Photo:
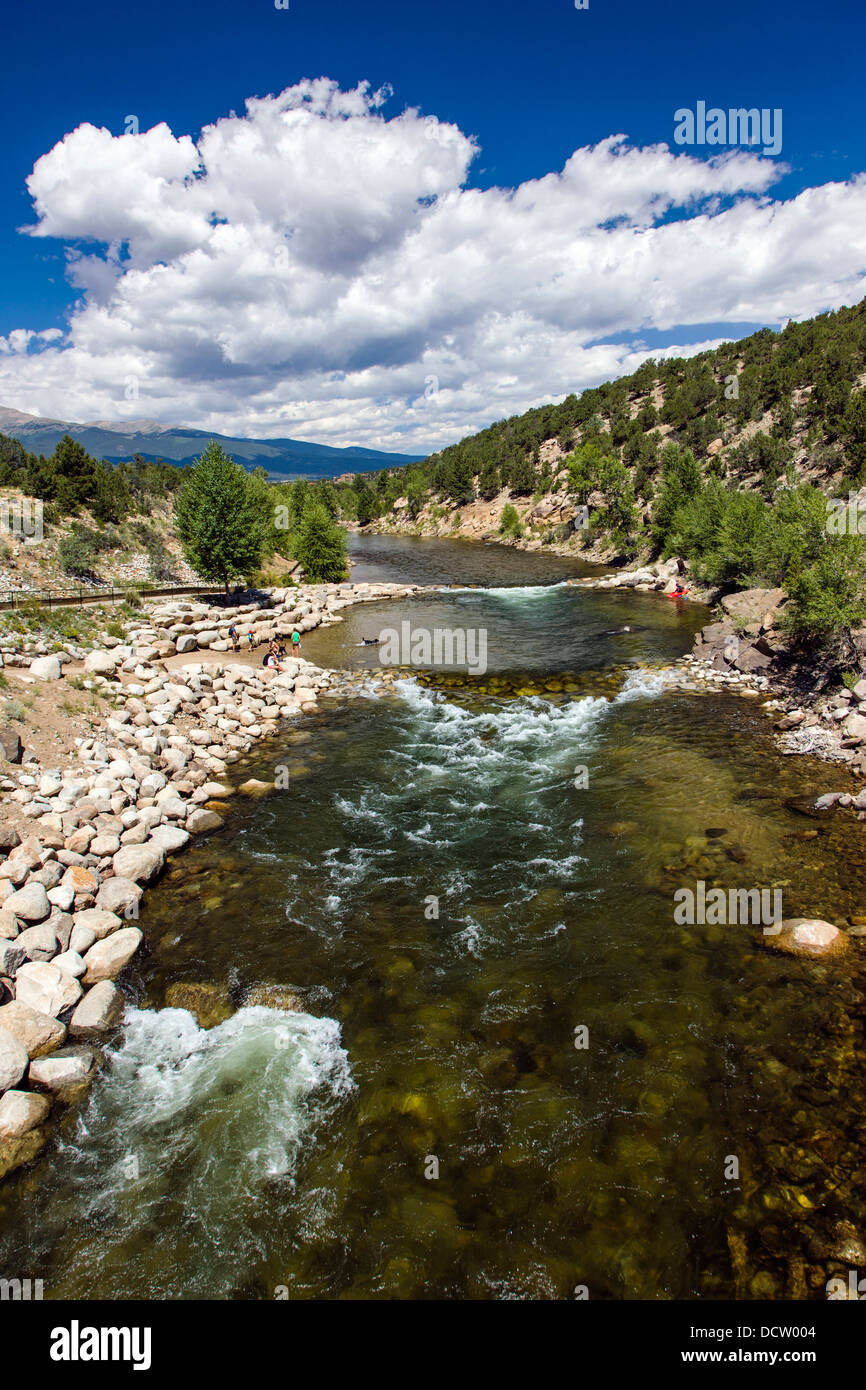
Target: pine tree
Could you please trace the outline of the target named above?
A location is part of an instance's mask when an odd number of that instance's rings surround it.
[[[269,521],[267,488],[233,461],[215,441],[211,441],[195,464],[189,468],[174,501],[176,525],[188,563],[207,580],[220,581],[228,589],[229,580],[249,574],[258,568],[262,558]]]
[[[314,582],[335,582],[347,578],[346,547],[345,533],[334,521],[324,506],[316,501],[308,501],[295,538],[293,548],[295,556],[302,566],[307,580]]]
[[[372,490],[365,481],[361,481],[357,489],[357,521],[360,526],[364,526],[370,523],[378,514],[377,500]]]
[[[58,443],[50,462],[55,475],[56,497],[61,511],[72,511],[90,499],[94,490],[96,465],[81,444],[67,434]]]
[[[489,501],[498,495],[501,487],[501,480],[499,470],[494,461],[490,460],[483,467],[479,478],[478,491],[483,500]]]

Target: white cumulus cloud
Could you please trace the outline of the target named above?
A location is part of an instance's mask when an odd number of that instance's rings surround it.
[[[660,144],[636,149],[620,134],[574,152],[561,170],[511,189],[470,186],[476,143],[457,128],[411,108],[386,117],[390,92],[363,85],[348,93],[323,77],[247,103],[244,113],[215,121],[196,141],[161,124],[136,136],[80,125],[38,161],[28,181],[37,220],[24,233],[66,242],[70,282],[81,292],[64,335],[18,328],[0,340],[0,402],[24,410],[71,420],[155,418],[230,433],[281,435],[422,453],[500,418],[636,367],[647,353],[642,336],[649,330],[675,331],[683,353],[705,346],[706,324],[774,323],[854,301],[866,293],[866,176],[805,190],[784,202],[771,195],[783,167],[747,149],[703,161]]]

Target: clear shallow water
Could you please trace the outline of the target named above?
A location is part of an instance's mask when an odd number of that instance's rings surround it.
[[[701,877],[727,887],[782,885],[785,911],[841,919],[866,905],[861,827],[839,819],[811,821],[784,806],[810,769],[773,755],[766,723],[750,701],[675,693],[652,671],[579,667],[580,633],[569,656],[579,693],[497,694],[490,679],[436,692],[407,682],[393,699],[332,700],[324,717],[297,726],[244,766],[243,777],[290,767],[290,789],[255,803],[241,801],[226,830],[180,858],[141,916],[152,955],[140,979],[140,1010],[80,1121],[70,1118],[58,1153],[0,1191],[0,1265],[41,1275],[53,1296],[268,1297],[281,1285],[294,1297],[570,1297],[579,1283],[601,1298],[822,1297],[837,1222],[864,1223],[862,996],[858,968],[779,960],[755,945],[755,929],[674,926],[672,891]],[[538,629],[559,621],[560,589],[534,602]],[[671,656],[667,618],[641,650]],[[599,621],[598,611],[574,594],[574,627]],[[165,1003],[197,1005],[211,1029]],[[496,627],[499,596],[484,597],[484,619]],[[724,1179],[730,1154],[740,1159],[739,1181]],[[588,1028],[589,1047],[574,1047],[577,1027]],[[833,783],[828,769],[813,769],[817,786]],[[587,767],[588,786],[575,786],[576,767]],[[288,992],[302,1013],[277,1008]]]

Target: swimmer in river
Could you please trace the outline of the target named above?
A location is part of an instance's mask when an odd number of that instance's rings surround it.
[[[631,633],[634,629],[630,626],[623,626],[623,628],[607,630],[603,635],[618,635],[626,633]]]
[[[364,646],[369,645],[380,645],[381,639],[379,638],[362,638],[360,645]]]

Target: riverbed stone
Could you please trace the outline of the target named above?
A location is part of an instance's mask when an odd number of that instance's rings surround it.
[[[193,833],[200,833],[220,828],[223,824],[223,819],[215,812],[201,807],[189,813],[186,820],[186,828]]]
[[[4,904],[0,909],[0,939],[12,940],[20,933],[20,927],[17,919],[13,913],[7,911]]]
[[[0,1027],[0,1093],[17,1085],[25,1073],[29,1064],[29,1055],[26,1048],[16,1035]]]
[[[119,1022],[123,1012],[123,996],[119,989],[109,980],[103,980],[88,990],[72,1015],[69,1026],[69,1036],[76,1038],[100,1038]]]
[[[842,724],[842,729],[846,738],[863,742],[866,737],[866,718],[862,715],[858,713],[853,713],[846,718]]]
[[[152,830],[150,841],[158,846],[167,854],[173,853],[182,848],[189,842],[190,837],[189,832],[177,826],[161,825]]]
[[[118,930],[124,924],[119,913],[96,907],[82,910],[74,914],[74,921],[73,934],[79,928],[83,928],[92,933],[94,940],[100,940]],[[70,946],[77,950],[82,948],[77,945],[73,945],[73,939],[70,937]],[[94,943],[92,940],[85,949]]]
[[[7,912],[13,913],[15,917],[28,923],[39,923],[49,916],[52,907],[43,884],[31,882],[8,896],[3,904]]]
[[[0,729],[0,757],[13,764],[19,764],[22,758],[23,748],[19,734],[11,728]]]
[[[52,962],[30,962],[18,968],[16,979],[16,999],[22,1003],[56,1018],[77,1004],[82,994],[81,986],[76,979],[59,969]]]
[[[31,1060],[50,1053],[63,1044],[67,1031],[65,1025],[52,1016],[31,1007],[16,999],[0,1006],[0,1028],[14,1035],[26,1049]]]
[[[20,946],[17,938],[13,941],[0,936],[0,976],[13,979],[18,969],[29,958],[25,949]]]
[[[116,876],[139,882],[147,883],[156,877],[164,865],[165,851],[151,839],[141,845],[124,845],[113,857],[112,866]]]
[[[82,1045],[72,1045],[61,1049],[50,1055],[31,1062],[28,1077],[31,1085],[49,1092],[68,1105],[80,1099],[92,1082],[95,1072],[96,1057],[92,1049]]]
[[[82,865],[69,865],[63,879],[63,886],[69,886],[73,888],[74,894],[94,894],[99,886],[99,880],[94,872]]]
[[[21,932],[15,941],[15,946],[24,950],[29,960],[34,961],[44,961],[52,959],[57,953],[59,945],[55,932],[50,923],[46,922],[28,928]]]
[[[83,958],[86,969],[84,984],[89,985],[116,977],[136,952],[143,938],[143,934],[139,928],[127,927],[94,944]]]
[[[796,918],[782,920],[777,933],[771,934],[774,929],[758,938],[762,943],[772,949],[786,954],[802,956],[823,956],[840,954],[848,948],[850,943],[847,935],[832,924],[821,919]]]
[[[38,1125],[46,1118],[50,1109],[50,1102],[44,1097],[28,1092],[10,1089],[0,1099],[0,1139],[7,1140],[19,1138]]]
[[[42,680],[54,681],[60,679],[62,674],[60,660],[54,655],[39,657],[31,661],[29,669],[30,674]]]
[[[68,950],[55,955],[53,962],[58,968],[65,971],[77,979],[81,979],[87,970],[81,954],[72,950]]]
[[[118,663],[114,655],[105,651],[95,650],[88,653],[84,662],[85,670],[90,673],[108,676],[114,675]]]
[[[124,915],[136,909],[142,895],[142,888],[132,879],[117,875],[103,882],[98,892],[95,905],[97,908]]]

